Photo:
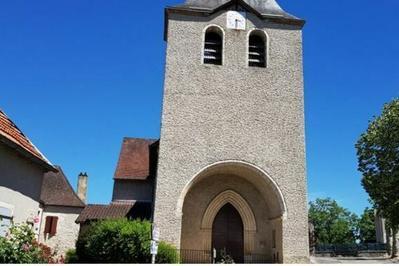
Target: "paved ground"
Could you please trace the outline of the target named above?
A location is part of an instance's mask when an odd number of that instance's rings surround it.
[[[352,257],[333,257],[335,258],[327,257],[311,257],[311,263],[314,264],[387,264],[398,263],[399,265],[399,260],[393,260],[386,258],[364,258]]]

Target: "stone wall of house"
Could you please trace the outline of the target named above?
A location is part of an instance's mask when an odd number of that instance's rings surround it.
[[[39,241],[56,250],[58,255],[63,255],[70,249],[74,249],[79,233],[79,224],[75,223],[76,220],[83,208],[68,207],[54,206],[46,206],[43,212],[41,228]],[[50,236],[44,233],[45,232],[46,216],[53,216],[58,217],[57,230],[56,235]]]
[[[17,224],[27,222],[34,223],[36,217],[40,217],[40,211],[39,202],[44,171],[35,164],[31,163],[29,159],[19,156],[17,152],[1,144],[0,145],[0,206],[12,209],[13,222]],[[38,233],[39,228],[35,226],[36,233]],[[39,224],[38,219],[35,224]]]
[[[140,180],[115,180],[114,182],[113,197],[112,201],[129,201],[133,200],[140,201],[153,201],[153,190],[154,189],[153,182],[149,180],[142,181]]]
[[[281,254],[284,262],[308,262],[309,255],[308,240],[307,196],[305,155],[304,109],[302,54],[302,32],[299,26],[276,24],[249,14],[247,30],[243,31],[226,29],[226,11],[221,11],[209,17],[192,17],[179,14],[171,14],[168,24],[168,38],[162,123],[154,219],[159,227],[163,239],[180,247],[181,237],[182,215],[178,211],[179,198],[187,184],[203,169],[215,163],[230,160],[237,160],[250,163],[269,173],[282,192],[287,206],[287,212],[284,218],[282,232],[284,254]],[[224,42],[224,57],[222,66],[202,64],[204,32],[209,25],[217,25],[225,31]],[[249,31],[256,28],[264,30],[269,37],[268,68],[248,67],[247,58]]]

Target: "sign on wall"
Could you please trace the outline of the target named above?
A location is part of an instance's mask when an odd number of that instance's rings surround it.
[[[158,251],[158,243],[156,241],[152,240],[151,243],[151,251],[150,249],[151,255],[157,255]]]
[[[159,242],[160,237],[160,233],[158,228],[154,223],[152,226],[152,240],[158,242]]]
[[[158,227],[154,224],[152,224],[152,237],[151,243],[150,252],[152,256],[151,262],[153,263],[151,264],[155,264],[156,256],[158,253],[158,246],[160,238],[160,233]]]

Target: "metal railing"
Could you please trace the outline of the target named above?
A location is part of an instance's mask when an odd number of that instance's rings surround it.
[[[222,262],[220,258],[213,258],[213,251],[199,250],[178,250],[178,258],[175,260],[182,264],[207,264],[220,263]],[[243,261],[231,261],[225,263],[237,263],[254,264],[258,264],[271,263],[272,262],[269,257],[263,254],[252,254],[248,255],[244,255]]]
[[[360,252],[377,253],[382,253],[386,252],[386,244],[372,243],[363,243],[361,244],[322,244],[316,245],[316,254],[330,254],[333,256],[358,256]]]
[[[209,264],[213,263],[213,258],[212,253],[211,251],[197,250],[180,250],[179,253],[179,262],[185,264]]]

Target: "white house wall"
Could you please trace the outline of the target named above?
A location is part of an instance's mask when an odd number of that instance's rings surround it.
[[[13,150],[3,145],[0,145],[0,204],[2,205],[9,206],[12,210],[14,223],[35,222],[33,221],[40,222],[36,219],[40,216],[39,202],[43,175],[43,170],[28,160],[20,156]]]

